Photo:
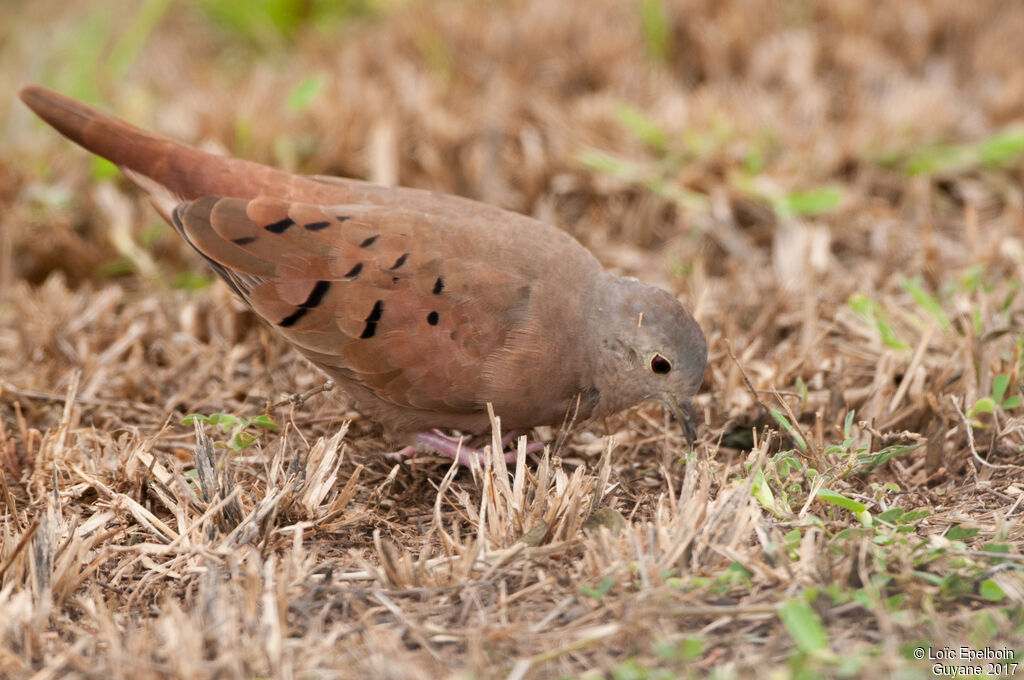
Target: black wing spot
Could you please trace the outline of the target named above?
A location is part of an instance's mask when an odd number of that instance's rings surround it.
[[[336,215],[335,218],[338,222],[343,222],[351,218],[351,216],[349,215]]]
[[[427,319],[428,323],[433,326],[438,324],[439,319],[439,315],[437,311],[432,311],[428,314]]]
[[[291,314],[277,324],[282,327],[291,327],[306,315],[309,309],[319,306],[330,288],[331,282],[322,280],[316,283],[306,300]]]
[[[394,276],[396,277],[392,277],[392,282],[393,284],[397,284],[400,279],[398,278],[400,277]]]
[[[366,322],[370,323],[374,323],[378,322],[381,318],[383,309],[383,300],[377,300],[370,314],[366,319]]]
[[[363,263],[356,263],[344,276],[344,278],[349,279],[354,279],[358,276],[361,271],[363,267]]]
[[[300,305],[301,308],[312,308],[318,306],[322,301],[329,289],[331,284],[330,281],[320,280],[316,284],[305,302]]]
[[[282,327],[289,327],[293,325],[304,316],[307,314],[308,310],[306,307],[300,307],[293,313],[281,321],[277,324]]]
[[[232,242],[238,245],[246,245],[255,241],[257,239],[251,236],[242,237],[233,239],[232,238]]]
[[[332,224],[328,221],[319,221],[304,225],[304,228],[309,231],[319,231],[324,229]]]
[[[436,295],[441,293],[444,288],[444,283],[442,277],[438,277],[435,282],[432,293]]]
[[[361,339],[365,339],[373,337],[376,331],[376,327],[381,317],[383,308],[383,300],[377,300],[370,314],[366,319],[366,325],[360,337]]]
[[[295,224],[295,222],[290,218],[287,217],[279,221],[265,226],[266,230],[279,235]]]
[[[404,253],[398,258],[394,264],[390,269],[392,271],[396,270],[404,265],[409,255],[408,253]]]
[[[374,235],[365,239],[360,243],[359,248],[366,248],[373,244],[379,237],[379,235]]]

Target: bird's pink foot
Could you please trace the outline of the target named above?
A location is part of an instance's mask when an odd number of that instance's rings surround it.
[[[410,445],[396,451],[384,453],[383,455],[386,459],[397,462],[400,462],[415,455],[416,451],[415,447]]]
[[[400,461],[415,455],[417,449],[428,449],[448,458],[457,459],[460,464],[466,467],[470,467],[474,456],[479,465],[483,465],[485,460],[483,448],[470,447],[466,443],[467,437],[453,437],[445,434],[436,428],[417,434],[415,446],[407,446],[397,451],[384,454],[389,460]],[[520,431],[513,431],[506,434],[502,439],[502,447],[507,446],[523,433]],[[526,452],[530,453],[543,450],[546,442],[527,443]],[[506,463],[514,462],[518,454],[517,449],[503,452]]]

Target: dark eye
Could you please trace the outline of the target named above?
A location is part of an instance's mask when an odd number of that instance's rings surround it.
[[[668,374],[672,369],[671,362],[667,359],[659,354],[655,354],[652,358],[650,364],[650,368],[655,374],[662,375]]]

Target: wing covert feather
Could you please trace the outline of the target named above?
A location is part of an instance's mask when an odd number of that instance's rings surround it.
[[[175,210],[175,224],[188,240],[264,319],[315,362],[328,370],[342,370],[389,404],[426,410],[479,410],[479,395],[487,393],[480,364],[504,347],[507,337],[524,322],[531,296],[530,281],[514,268],[495,266],[494,245],[488,239],[465,239],[419,210],[363,205],[318,206],[263,197],[252,199],[202,197]],[[231,270],[255,277],[244,286],[231,278]]]

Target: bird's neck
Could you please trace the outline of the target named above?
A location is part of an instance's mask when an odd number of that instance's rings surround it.
[[[603,272],[589,294],[584,335],[588,340],[586,381],[597,397],[590,417],[602,417],[619,411],[637,401],[623,390],[628,369],[628,357],[629,349],[623,341],[620,329],[628,313],[628,298],[632,281]]]

